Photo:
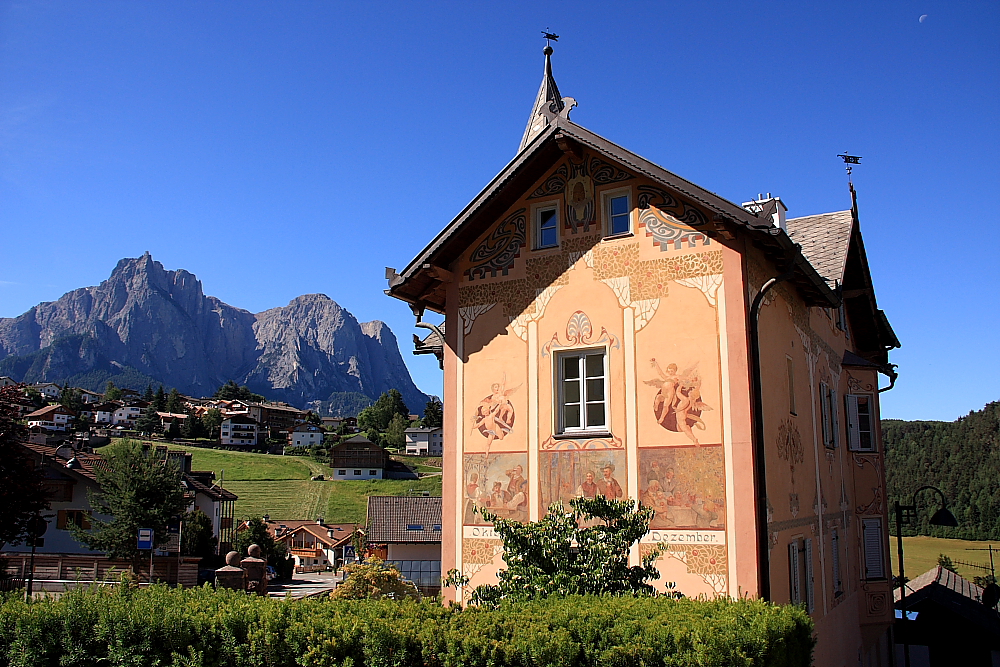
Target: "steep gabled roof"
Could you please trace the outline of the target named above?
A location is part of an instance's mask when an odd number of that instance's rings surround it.
[[[775,257],[793,253],[795,244],[785,231],[773,225],[770,216],[762,213],[760,217],[729,201],[562,117],[555,117],[435,238],[400,274],[388,269],[389,288],[386,294],[441,313],[444,309],[443,283],[448,279],[446,268],[460,255],[541,177],[568,153],[578,153],[586,148],[656,182],[704,209],[708,216],[696,224],[699,231],[716,238],[731,238],[736,229],[748,232],[767,255]],[[796,259],[795,282],[810,305],[836,306],[840,303],[837,294],[803,255]]]
[[[441,543],[442,505],[442,497],[416,497],[370,496],[368,500],[367,521],[367,539],[370,544],[387,543]]]
[[[851,210],[788,219],[786,223],[789,237],[802,247],[802,253],[825,281],[832,287],[842,284],[853,227],[853,215]]]
[[[894,605],[896,609],[919,610],[928,602],[933,603],[966,621],[974,624],[996,636],[1000,634],[1000,618],[995,611],[982,604],[983,589],[975,584],[968,581],[956,573],[938,566],[905,583],[906,594],[904,599],[900,587],[894,590]]]

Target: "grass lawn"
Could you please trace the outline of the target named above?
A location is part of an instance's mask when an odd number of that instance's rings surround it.
[[[365,522],[368,495],[406,495],[410,490],[429,491],[432,496],[441,496],[441,476],[436,476],[418,480],[311,481],[310,477],[318,474],[329,475],[331,471],[328,465],[305,456],[281,456],[202,448],[180,445],[168,445],[172,449],[192,452],[192,469],[213,471],[219,480],[224,470],[223,486],[239,496],[235,509],[237,518],[267,514],[273,519],[314,519],[319,516],[332,523]],[[415,457],[402,457],[408,463]]]
[[[906,575],[911,580],[937,565],[938,554],[945,554],[955,561],[959,560],[989,565],[989,553],[985,551],[970,551],[966,549],[985,549],[989,543],[1000,547],[1000,541],[992,542],[949,539],[921,536],[903,538],[904,563]],[[956,564],[958,573],[971,582],[976,575],[989,574],[983,571]],[[896,536],[890,536],[890,551],[893,574],[898,574]],[[1000,560],[995,555],[996,565],[1000,568]]]

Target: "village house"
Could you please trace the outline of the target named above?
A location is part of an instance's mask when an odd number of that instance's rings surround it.
[[[322,445],[324,440],[325,431],[320,427],[310,423],[301,423],[288,429],[287,434],[287,442],[288,446],[304,446],[309,447]]]
[[[351,539],[355,528],[353,524],[327,524],[320,518],[315,521],[275,522],[279,524],[272,530],[276,543],[285,544],[294,562],[295,572],[300,573],[338,569],[344,564],[347,553],[351,551]]]
[[[657,510],[649,531],[631,555],[633,565],[662,544],[670,547],[654,561],[662,577],[688,596],[754,597],[804,604],[817,626],[816,665],[887,664],[891,654],[892,594],[888,561],[884,455],[879,426],[879,397],[897,377],[887,352],[900,344],[876,301],[853,185],[844,188],[845,210],[789,218],[785,199],[763,194],[736,205],[569,120],[575,100],[560,96],[546,46],[543,80],[519,147],[512,161],[400,272],[388,268],[389,295],[407,302],[423,327],[438,330],[418,347],[440,357],[444,370],[444,442],[442,570],[456,568],[472,578],[463,594],[494,580],[503,563],[501,543],[476,509],[483,507],[512,520],[538,520],[552,503],[583,497],[632,498]],[[420,320],[427,309],[445,316],[445,330]]]
[[[49,525],[45,534],[36,544],[36,577],[39,581],[38,590],[62,591],[66,585],[103,579],[110,570],[121,570],[124,564],[108,560],[102,553],[90,550],[74,538],[70,531],[71,523],[88,529],[94,516],[106,521],[112,517],[95,513],[90,503],[89,492],[99,491],[96,470],[105,463],[101,455],[68,444],[58,445],[41,442],[28,442],[18,444],[24,448],[34,467],[42,469],[50,505],[43,515]],[[191,509],[200,508],[213,520],[213,531],[224,554],[234,541],[233,511],[237,496],[215,485],[213,472],[190,471],[191,453],[172,451],[169,455],[182,471],[182,484]],[[170,553],[170,545],[158,553],[153,573],[165,581],[196,585],[199,558],[180,558],[176,552]],[[26,571],[31,544],[4,547],[8,562],[8,570],[19,575]],[[166,449],[160,446],[159,450],[162,455]]]
[[[125,402],[112,413],[112,424],[116,426],[121,426],[129,429],[134,428],[136,422],[142,415],[149,406],[149,402],[138,400],[129,400],[131,401]]]
[[[257,446],[259,437],[263,434],[263,430],[256,420],[244,414],[236,414],[227,417],[222,421],[220,429],[220,444],[226,446]]]
[[[12,386],[18,384],[18,383],[8,376],[0,376],[0,388],[8,386]]]
[[[177,422],[179,427],[183,425],[188,416],[186,413],[173,413],[157,411],[157,415],[160,419],[161,427],[165,432],[173,422]]]
[[[441,427],[433,428],[411,427],[404,430],[405,438],[405,453],[409,455],[440,456],[443,450],[443,430]]]
[[[382,447],[372,442],[363,435],[358,435],[342,441],[331,448],[331,465],[334,480],[356,480],[379,479],[384,478],[384,472],[390,463],[389,453]]]
[[[80,393],[82,402],[86,405],[94,405],[103,402],[103,395],[100,393],[91,391],[84,389],[77,389]]]
[[[28,427],[34,429],[41,429],[51,431],[65,431],[76,417],[75,413],[60,405],[49,405],[28,414],[25,417]]]
[[[405,579],[412,581],[425,595],[436,595],[440,590],[442,558],[442,497],[422,497],[369,496],[368,501],[366,533],[370,553],[398,568]]]
[[[118,402],[102,402],[91,407],[91,411],[93,416],[93,420],[95,424],[112,424],[115,412],[123,405]]]
[[[34,383],[29,386],[40,393],[44,397],[48,399],[58,399],[62,391],[62,387],[54,383]]]

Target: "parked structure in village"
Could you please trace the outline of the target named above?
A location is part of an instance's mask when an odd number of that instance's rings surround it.
[[[687,595],[753,595],[780,602],[802,602],[816,621],[818,666],[888,659],[893,615],[888,563],[884,463],[879,426],[879,373],[896,380],[887,351],[900,345],[875,299],[852,185],[848,210],[788,219],[784,200],[764,195],[737,206],[568,120],[574,99],[561,97],[551,72],[550,48],[546,46],[545,73],[518,152],[504,170],[399,273],[388,269],[389,294],[408,303],[419,319],[427,309],[445,315],[444,340],[435,332],[419,345],[443,360],[445,392],[442,569],[459,568],[475,585],[492,582],[502,565],[501,544],[476,507],[516,520],[537,520],[551,503],[579,496],[635,499],[657,510],[650,531],[631,555],[634,562],[660,545],[668,547],[656,562],[662,577]]]

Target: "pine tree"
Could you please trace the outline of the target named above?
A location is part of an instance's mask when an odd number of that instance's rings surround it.
[[[106,385],[105,391],[103,397],[105,401],[116,401],[122,399],[122,393],[121,389],[117,388],[112,381],[109,380]]]
[[[153,410],[163,412],[166,408],[166,396],[163,385],[160,385],[156,392],[152,406]]]
[[[162,424],[161,420],[153,406],[149,406],[136,422],[135,429],[141,433],[153,434],[162,432]]]
[[[152,403],[155,398],[154,392],[151,384],[147,384],[147,387],[142,397],[142,400],[148,403]]]
[[[166,412],[177,414],[184,412],[184,404],[183,397],[176,388],[172,388],[166,401]]]
[[[433,398],[426,405],[422,422],[422,426],[426,428],[438,428],[442,426],[443,422],[443,406],[440,400]]]

